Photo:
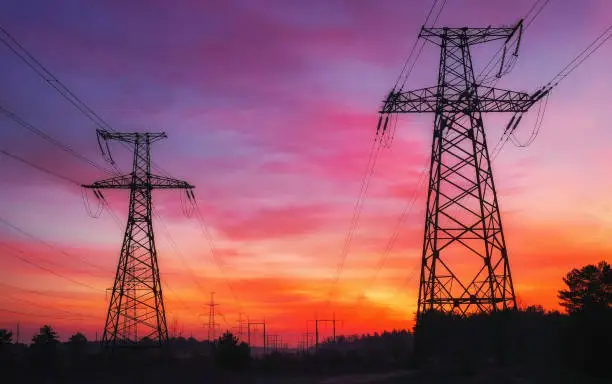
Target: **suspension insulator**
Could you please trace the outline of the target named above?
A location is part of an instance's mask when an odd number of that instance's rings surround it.
[[[388,124],[389,119],[389,115],[387,115],[385,119],[385,120],[382,132],[383,136],[385,134]]]
[[[508,132],[514,121],[516,117],[516,113],[515,115],[513,115],[511,119],[507,125],[506,130],[505,128],[504,132]]]
[[[514,126],[512,128],[511,132],[513,132],[516,128],[520,122],[520,119],[521,121],[523,115],[521,114],[518,118],[514,124]]]

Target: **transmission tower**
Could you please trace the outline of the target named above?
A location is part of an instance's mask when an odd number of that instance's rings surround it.
[[[109,305],[101,344],[106,347],[135,346],[139,344],[139,340],[146,338],[152,340],[156,346],[164,346],[168,340],[168,333],[152,225],[152,189],[185,189],[191,199],[193,186],[184,181],[151,174],[150,144],[167,137],[165,133],[120,133],[98,130],[98,137],[107,142],[114,140],[133,145],[133,164],[131,173],[95,182],[82,187],[93,189],[96,196],[102,197],[101,189],[130,189],[129,214]]]
[[[439,46],[441,50],[437,86],[408,91],[391,91],[381,111],[377,133],[381,129],[385,134],[390,114],[409,113],[435,113],[427,199],[417,315],[429,310],[457,313],[463,315],[473,312],[486,312],[516,307],[515,297],[505,241],[482,117],[484,112],[505,112],[524,113],[547,93],[541,90],[532,95],[478,84],[474,72],[470,50],[472,45],[505,39],[501,66],[503,67],[507,44],[517,36],[513,55],[517,56],[522,30],[522,19],[516,26],[495,28],[422,28],[418,37]],[[513,117],[509,124],[515,128],[520,120]]]
[[[215,307],[219,305],[214,303],[214,296],[215,292],[211,292],[210,295],[210,301],[208,305],[209,307],[208,331],[208,340],[212,342],[214,342],[216,337],[215,333],[217,325],[218,325],[215,321]]]

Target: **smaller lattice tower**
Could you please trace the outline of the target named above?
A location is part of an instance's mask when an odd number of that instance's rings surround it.
[[[214,296],[215,292],[214,291],[210,293],[210,301],[208,305],[209,307],[208,331],[208,340],[212,342],[216,341],[216,329],[218,325],[215,321],[215,307],[219,305],[214,302]]]
[[[132,172],[82,186],[93,189],[96,196],[101,197],[101,189],[126,189],[130,191],[129,214],[107,314],[102,341],[103,347],[150,345],[139,342],[144,339],[153,341],[152,345],[159,346],[165,345],[168,340],[168,333],[152,223],[152,190],[157,189],[184,189],[189,191],[195,187],[184,181],[151,174],[150,144],[167,137],[165,133],[136,132],[132,133],[118,133],[99,130],[97,136],[105,141],[116,140],[133,146],[133,161]]]

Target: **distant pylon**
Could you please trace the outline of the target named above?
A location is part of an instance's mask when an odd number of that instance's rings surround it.
[[[98,130],[98,137],[106,141],[115,140],[133,145],[133,164],[131,173],[95,182],[84,187],[93,189],[96,196],[103,199],[101,189],[130,189],[129,213],[124,237],[107,314],[102,340],[102,345],[106,347],[137,346],[140,340],[146,338],[153,341],[153,345],[160,346],[167,344],[168,332],[152,225],[152,189],[184,189],[189,193],[194,187],[183,181],[151,174],[150,145],[155,142],[167,137],[165,133],[118,133]]]
[[[501,76],[507,45],[518,34],[513,55],[517,55],[522,29],[522,19],[516,26],[497,28],[422,28],[419,37],[438,45],[441,50],[437,86],[408,91],[392,89],[382,109],[377,130],[385,134],[390,114],[431,112],[435,114],[420,279],[417,315],[429,310],[458,313],[464,315],[470,312],[484,312],[517,307],[499,208],[482,117],[482,112],[503,112],[524,113],[547,93],[538,91],[532,95],[478,84],[473,70],[470,46],[496,40],[505,40],[501,66],[498,75]],[[509,124],[515,128],[520,120],[514,116]]]
[[[239,312],[239,317],[237,322],[238,324],[238,326],[233,328],[237,329],[237,335],[240,341],[244,341],[244,325],[248,322],[243,321],[242,318],[242,312]]]
[[[215,307],[219,305],[214,303],[214,296],[215,292],[214,291],[210,293],[209,311],[208,328],[208,340],[212,342],[216,340],[216,328],[218,324],[215,323]]]

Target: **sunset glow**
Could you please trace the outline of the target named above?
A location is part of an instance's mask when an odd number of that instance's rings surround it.
[[[391,145],[380,152],[351,246],[333,295],[332,286],[374,138],[380,105],[395,81],[432,1],[184,1],[170,7],[161,2],[93,2],[87,7],[72,1],[6,1],[0,8],[0,24],[115,130],[167,132],[168,138],[151,146],[154,162],[174,177],[193,183],[205,228],[194,214],[185,216],[186,201],[179,191],[154,191],[154,225],[169,331],[206,338],[209,292],[215,291],[221,328],[237,330],[239,317],[266,322],[269,329],[293,345],[315,318],[337,318],[339,334],[368,333],[412,327],[416,308],[426,193],[427,160],[430,152],[433,115],[401,116]],[[605,45],[551,93],[541,131],[532,145],[520,149],[509,143],[492,163],[516,293],[521,306],[540,304],[549,309],[559,309],[557,294],[569,269],[612,258],[612,171],[612,132],[609,122],[612,44]],[[15,330],[18,322],[23,342],[44,323],[54,325],[63,340],[79,329],[91,340],[102,331],[127,216],[127,191],[104,191],[116,218],[105,209],[97,220],[88,216],[84,196],[95,211],[97,200],[72,184],[3,155],[0,165],[0,292],[0,327]],[[612,17],[612,3],[606,0],[571,1],[553,0],[524,32],[517,64],[497,87],[532,92],[544,84],[607,27]],[[96,127],[8,49],[0,43],[0,105],[106,168],[95,135]],[[109,176],[44,141],[0,113],[0,149],[84,184]],[[436,25],[462,26],[513,25],[530,9],[533,0],[508,1],[448,1]],[[427,43],[406,89],[436,85],[439,48]],[[486,116],[485,122],[490,150],[497,142],[510,115]],[[474,51],[475,68],[481,69],[500,46],[496,42]],[[114,143],[110,148],[121,171],[129,172],[131,152]],[[376,271],[406,204],[412,202],[383,266]],[[517,135],[524,142],[532,132],[537,110],[524,117]],[[321,337],[332,335],[328,325]]]

